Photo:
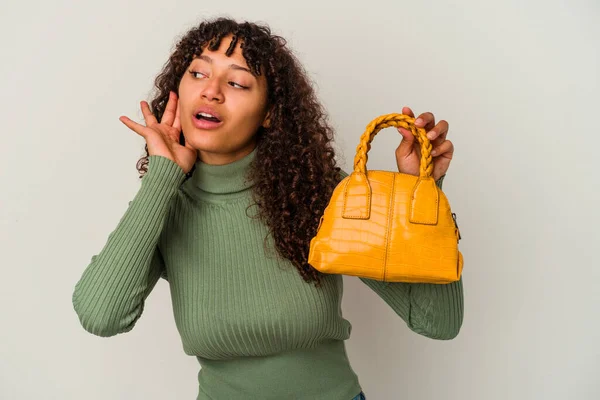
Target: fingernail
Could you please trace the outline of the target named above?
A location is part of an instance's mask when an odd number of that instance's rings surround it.
[[[423,122],[424,121],[420,118],[419,117],[416,121],[415,119],[415,125],[421,125]]]
[[[434,156],[438,153],[437,152],[436,150],[432,150],[431,153],[432,156]]]
[[[434,138],[435,132],[433,131],[431,131],[427,133],[427,138],[431,140],[432,139]]]

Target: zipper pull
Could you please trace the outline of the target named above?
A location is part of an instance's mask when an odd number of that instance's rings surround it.
[[[454,213],[451,214],[455,224],[458,235],[458,240],[462,239],[461,238],[460,230],[459,229],[456,218],[456,214]]]
[[[317,233],[318,233],[322,225],[324,217],[324,216],[323,214],[320,218],[319,223],[317,229]]]

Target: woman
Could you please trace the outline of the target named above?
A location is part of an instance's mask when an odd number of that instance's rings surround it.
[[[151,103],[141,102],[146,127],[121,116],[121,122],[145,139],[147,155],[137,164],[143,178],[139,190],[100,253],[93,256],[73,292],[73,305],[85,330],[103,337],[130,331],[142,313],[145,301],[160,277],[168,280],[176,323],[185,353],[197,357],[200,364],[198,399],[301,399],[346,400],[366,398],[346,354],[344,341],[350,337],[351,325],[341,314],[342,276],[319,273],[307,263],[309,243],[334,188],[347,174],[337,166],[332,145],[333,132],[301,66],[280,36],[272,35],[268,27],[221,18],[203,22],[183,36],[155,83],[158,92]],[[388,283],[361,278],[417,333],[436,339],[451,339],[458,334],[462,321],[462,280],[448,285]],[[434,176],[440,186],[453,152],[445,120],[436,124],[432,113],[423,113],[416,125],[429,130],[435,151]],[[395,154],[400,172],[419,175],[419,147],[409,131],[399,128],[403,138]],[[409,107],[401,112],[413,116]]]

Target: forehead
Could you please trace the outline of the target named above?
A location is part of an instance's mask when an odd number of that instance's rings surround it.
[[[207,55],[214,59],[227,59],[234,62],[239,65],[248,68],[247,63],[242,53],[241,44],[243,40],[238,40],[233,50],[230,55],[226,54],[228,50],[232,40],[232,35],[230,34],[222,38],[218,49],[213,51],[208,49],[208,45],[205,45],[202,49],[202,53]]]

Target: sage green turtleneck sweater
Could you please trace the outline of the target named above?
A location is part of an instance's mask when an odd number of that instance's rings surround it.
[[[143,312],[145,300],[161,277],[168,281],[176,325],[181,337],[184,352],[197,358],[200,365],[198,399],[229,400],[281,400],[285,399],[350,400],[362,391],[358,378],[349,363],[344,342],[351,334],[351,323],[342,316],[341,307],[343,284],[342,275],[324,275],[322,289],[306,283],[289,261],[276,257],[272,235],[267,237],[268,253],[264,250],[263,241],[268,232],[265,225],[245,214],[250,203],[252,183],[244,180],[246,169],[257,153],[255,148],[250,155],[227,165],[211,165],[198,161],[193,175],[185,181],[185,172],[174,162],[162,156],[150,156],[147,172],[142,179],[140,188],[101,251],[93,257],[75,286],[72,298],[75,310],[84,329],[96,335],[106,337],[130,331]],[[449,284],[424,284],[390,283],[358,278],[384,300],[414,332],[434,339],[452,339],[458,334],[463,318],[462,280]],[[253,206],[247,211],[251,215],[256,211]]]

